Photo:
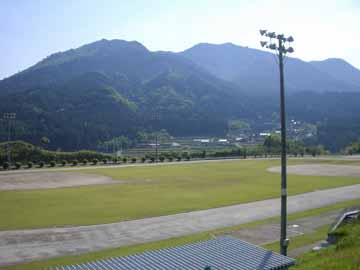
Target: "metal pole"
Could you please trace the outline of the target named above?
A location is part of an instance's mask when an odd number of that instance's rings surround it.
[[[9,164],[11,164],[11,152],[10,148],[11,132],[11,121],[16,118],[16,113],[4,113],[3,115],[3,119],[6,119],[7,123],[7,159]]]
[[[10,123],[11,119],[9,118],[8,117],[7,122],[8,135],[7,140],[7,155],[8,163],[11,164],[11,160],[10,145],[10,136],[11,138],[10,131],[11,133],[10,128]]]
[[[156,162],[158,162],[158,135],[156,131],[156,144],[155,142],[156,146],[155,144],[156,150]]]
[[[280,250],[281,254],[286,256],[287,254],[288,239],[287,238],[287,182],[286,161],[287,163],[286,156],[286,129],[285,106],[285,101],[284,78],[283,53],[283,43],[281,39],[279,39],[279,60],[280,82],[280,102],[281,124],[281,184],[281,222],[280,245]]]

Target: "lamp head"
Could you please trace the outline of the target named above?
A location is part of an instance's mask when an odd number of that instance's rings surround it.
[[[276,33],[274,32],[268,32],[266,35],[271,38],[275,38],[276,37]]]
[[[261,47],[265,47],[267,45],[267,41],[260,41]]]
[[[266,34],[267,30],[259,30],[259,31],[261,35],[262,36]]]
[[[293,47],[289,47],[286,51],[288,53],[293,53],[294,51]]]
[[[287,39],[288,42],[293,42],[294,40],[295,39],[291,36],[290,35]]]
[[[272,50],[276,50],[277,49],[276,44],[273,43],[269,45],[268,48]]]

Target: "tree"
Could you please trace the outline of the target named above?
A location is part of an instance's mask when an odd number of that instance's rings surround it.
[[[266,137],[264,142],[263,145],[265,148],[266,153],[274,154],[279,153],[280,153],[281,147],[281,141],[280,136],[279,136],[275,134],[272,134]]]
[[[44,149],[45,147],[46,146],[50,143],[49,137],[48,139],[46,136],[43,136],[40,140],[40,142]]]

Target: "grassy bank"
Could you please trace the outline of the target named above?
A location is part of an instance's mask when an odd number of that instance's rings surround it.
[[[338,229],[337,233],[340,238],[339,242],[335,245],[321,250],[318,252],[310,252],[305,254],[299,258],[295,267],[294,266],[294,270],[306,270],[310,269],[325,270],[360,270],[360,220],[354,224],[349,224],[342,227]]]

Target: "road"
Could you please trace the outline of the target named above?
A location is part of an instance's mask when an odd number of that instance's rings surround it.
[[[280,199],[270,199],[261,201],[224,207],[165,216],[107,224],[87,226],[25,230],[0,231],[0,265],[13,264],[59,256],[79,254],[104,249],[150,242],[202,232],[224,227],[236,225],[278,216],[280,212]],[[317,191],[288,197],[288,212],[293,213],[321,207],[338,202],[360,198],[360,184],[356,185]]]

